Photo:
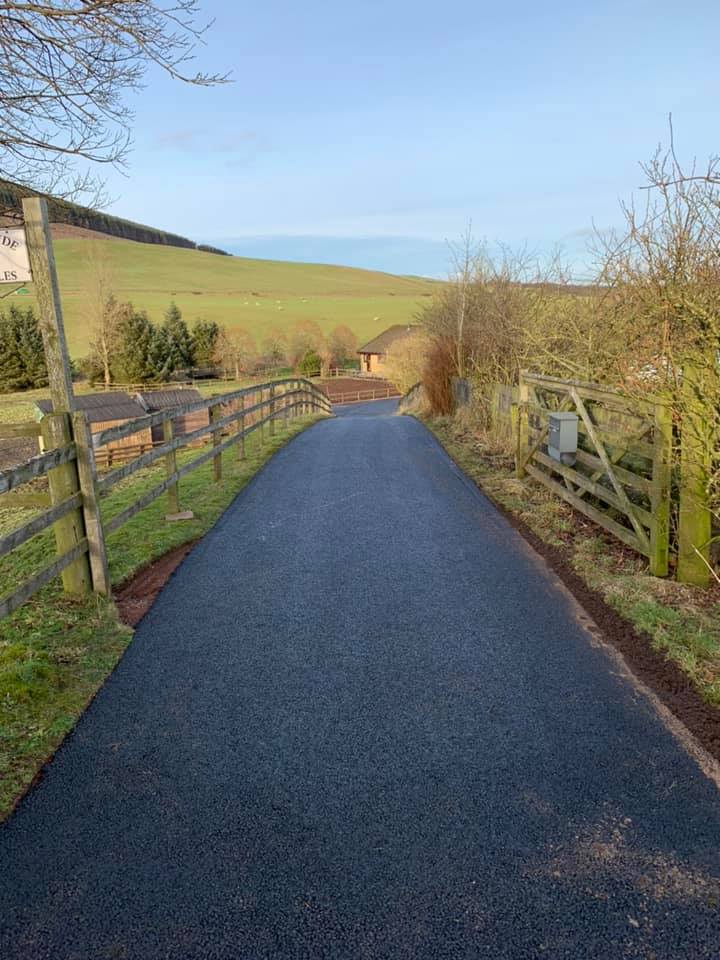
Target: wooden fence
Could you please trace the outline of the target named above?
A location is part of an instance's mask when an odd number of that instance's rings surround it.
[[[626,544],[648,558],[651,573],[661,577],[668,574],[672,451],[672,416],[668,406],[658,401],[627,397],[618,391],[592,384],[527,373],[520,376],[518,400],[516,467],[518,478],[528,474],[552,492]],[[557,462],[546,450],[551,412],[574,412],[578,419],[578,447],[573,465]]]
[[[331,413],[331,405],[325,394],[307,380],[291,378],[257,385],[153,413],[92,435],[85,412],[48,414],[38,423],[0,424],[0,438],[42,436],[46,451],[0,474],[0,506],[37,507],[42,512],[0,538],[0,558],[7,555],[50,526],[55,532],[56,550],[53,561],[0,599],[0,618],[12,612],[50,581],[61,575],[65,590],[72,593],[95,591],[104,595],[110,592],[105,535],[117,529],[164,493],[168,494],[168,518],[181,516],[178,480],[201,465],[212,460],[214,481],[222,479],[222,453],[237,444],[239,456],[244,456],[245,438],[254,431],[275,433],[277,421],[315,412]],[[117,483],[162,460],[165,466],[165,478],[110,520],[101,520],[100,501]],[[163,426],[163,443],[147,445],[126,462],[101,475],[97,463],[107,452],[107,444],[156,425]],[[178,437],[173,436],[173,419],[196,410],[209,410],[209,423]],[[176,452],[200,441],[208,442],[210,447],[188,462],[178,466]],[[49,495],[34,491],[24,494],[22,488],[35,479],[47,476]]]
[[[342,404],[392,398],[401,396],[400,391],[393,387],[384,387],[365,390],[347,391],[340,393],[333,392],[331,398],[333,403],[338,404]]]

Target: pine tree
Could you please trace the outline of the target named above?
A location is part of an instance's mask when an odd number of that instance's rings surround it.
[[[38,320],[32,308],[22,310],[12,306],[11,310],[17,311],[19,323],[19,348],[22,364],[29,387],[37,388],[47,386],[48,382],[47,367],[43,342]]]
[[[0,314],[0,390],[14,390],[47,386],[48,382],[44,348],[37,318],[31,306],[24,310],[13,304],[7,314]]]
[[[187,370],[195,366],[194,346],[193,339],[179,309],[175,303],[171,303],[165,314],[165,322],[162,328],[164,339],[163,345],[166,351],[162,367],[167,375],[179,370]]]
[[[171,351],[168,334],[164,325],[162,326],[153,328],[152,336],[149,347],[149,364],[152,368],[154,378],[158,380],[167,380],[173,371]]]
[[[120,347],[116,363],[118,380],[128,383],[142,383],[156,378],[155,359],[153,353],[157,333],[156,329],[143,310],[124,317],[120,325],[119,332]]]
[[[18,347],[17,325],[12,314],[12,307],[11,314],[0,314],[0,390],[7,391],[21,389],[26,385],[24,381],[22,361]]]
[[[212,364],[220,331],[220,326],[216,322],[202,319],[197,321],[192,331],[192,336],[194,352],[194,361],[197,366],[208,366]]]

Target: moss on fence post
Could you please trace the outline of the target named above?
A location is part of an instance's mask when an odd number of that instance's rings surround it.
[[[653,466],[650,495],[652,519],[652,525],[650,529],[650,545],[649,568],[652,575],[660,577],[667,576],[669,568],[669,542],[672,457],[672,412],[670,406],[657,403],[654,410],[653,455]]]
[[[683,365],[681,413],[680,490],[677,579],[681,582],[704,586],[708,585],[710,574],[710,548],[712,515],[710,509],[708,486],[711,474],[714,431],[713,419],[706,408],[706,397],[718,394],[708,390],[710,378],[714,378],[714,371],[696,360],[687,359]]]
[[[527,405],[529,398],[529,387],[525,380],[523,372],[521,372],[519,377],[518,396],[516,446],[516,475],[520,480],[526,476],[525,464],[529,440],[528,409]]]

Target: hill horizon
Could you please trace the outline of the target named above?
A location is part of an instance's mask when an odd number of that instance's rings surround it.
[[[288,331],[299,319],[315,320],[325,333],[339,324],[347,324],[362,344],[393,324],[411,322],[441,281],[350,266],[219,255],[190,248],[134,241],[67,224],[54,224],[52,230],[68,344],[73,359],[86,355],[93,332],[90,308],[95,275],[102,272],[107,286],[119,301],[129,301],[159,323],[171,301],[177,304],[190,327],[200,319],[213,320],[231,329],[245,329],[259,343],[271,330]],[[31,284],[27,284],[26,293],[15,294],[5,301],[21,305],[35,301]]]

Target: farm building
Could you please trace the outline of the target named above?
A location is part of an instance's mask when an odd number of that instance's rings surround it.
[[[86,412],[92,433],[97,433],[106,429],[146,415],[146,411],[136,400],[126,393],[119,391],[78,395],[75,399],[77,409]],[[106,450],[111,451],[140,446],[150,446],[152,442],[151,431],[147,427],[137,432],[108,444]],[[44,415],[52,412],[52,402],[48,399],[36,400],[36,406],[40,414]]]
[[[182,406],[203,399],[199,391],[193,388],[166,388],[168,389],[147,390],[136,392],[135,398],[145,414]],[[181,414],[172,419],[174,436],[179,436],[193,431],[209,423],[209,413],[207,408]],[[155,442],[163,440],[163,425],[152,426],[152,438]],[[205,437],[198,442],[204,442]]]
[[[395,324],[357,350],[360,357],[360,370],[364,373],[377,373],[382,374],[388,348],[393,344],[411,335],[418,329],[418,325],[402,324]]]

